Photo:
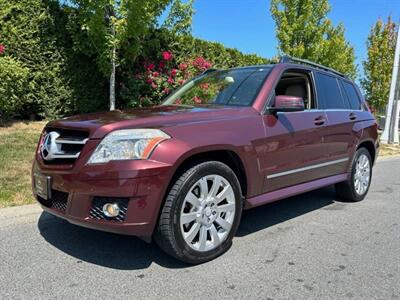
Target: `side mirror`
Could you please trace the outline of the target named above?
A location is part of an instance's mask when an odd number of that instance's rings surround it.
[[[274,106],[269,108],[269,110],[273,112],[277,112],[281,111],[284,112],[303,111],[305,107],[304,106],[304,100],[300,97],[291,96],[285,95],[278,95],[275,97],[275,101]]]

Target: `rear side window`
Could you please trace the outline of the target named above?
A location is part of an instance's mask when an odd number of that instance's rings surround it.
[[[335,77],[316,72],[316,78],[318,98],[318,102],[319,108],[326,109],[347,109],[347,105],[345,103],[341,93],[337,79]]]
[[[347,96],[348,102],[349,100],[350,108],[353,110],[360,110],[361,108],[361,104],[360,99],[357,92],[354,87],[353,84],[350,83],[345,81],[342,81],[345,92]]]

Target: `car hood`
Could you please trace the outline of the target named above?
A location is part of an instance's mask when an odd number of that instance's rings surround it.
[[[172,105],[170,106],[159,106],[146,108],[123,110],[116,110],[107,112],[83,114],[64,118],[49,122],[46,127],[82,130],[88,131],[90,138],[95,139],[101,138],[111,131],[120,129],[133,128],[159,128],[183,125],[189,123],[212,121],[220,120],[226,118],[240,118],[257,112],[251,107],[206,106],[198,107],[193,107]]]

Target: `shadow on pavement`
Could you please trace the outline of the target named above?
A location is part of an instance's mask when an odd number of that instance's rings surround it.
[[[52,245],[65,253],[74,257],[79,261],[83,261],[115,269],[130,270],[147,268],[154,262],[162,266],[169,268],[177,268],[188,267],[183,263],[181,263],[165,254],[153,243],[149,244],[135,237],[115,234],[85,228],[71,224],[64,220],[53,216],[49,213],[43,212],[40,217],[38,223],[39,230],[44,239]]]
[[[241,223],[235,236],[244,236],[275,225],[297,217],[340,201],[336,197],[335,191],[332,186],[327,187],[303,194],[295,196],[249,210],[243,212]]]
[[[138,238],[97,231],[73,225],[64,220],[43,212],[40,217],[38,223],[39,231],[46,241],[63,252],[76,258],[78,263],[83,261],[110,268],[126,270],[143,269],[148,268],[153,262],[167,268],[184,268],[189,266],[170,257],[161,251],[154,243],[148,244]],[[328,187],[266,205],[244,212],[236,237],[241,237],[283,222],[329,205],[336,201],[332,187]]]

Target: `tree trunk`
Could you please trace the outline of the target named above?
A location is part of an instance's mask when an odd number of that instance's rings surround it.
[[[110,111],[115,110],[115,81],[116,63],[116,50],[114,45],[112,52],[111,65],[112,67],[110,77],[110,87],[109,85],[110,93],[110,98],[109,96],[110,104]]]
[[[115,42],[116,30],[115,25],[112,20],[112,19],[115,15],[114,11],[112,6],[108,6],[107,9],[111,30],[112,38],[114,43],[113,44],[111,52],[111,68],[109,92],[110,93],[109,97],[110,103],[110,111],[116,110],[115,109],[115,101],[116,103],[115,94],[115,88],[116,58],[117,60],[116,53],[116,47]]]

